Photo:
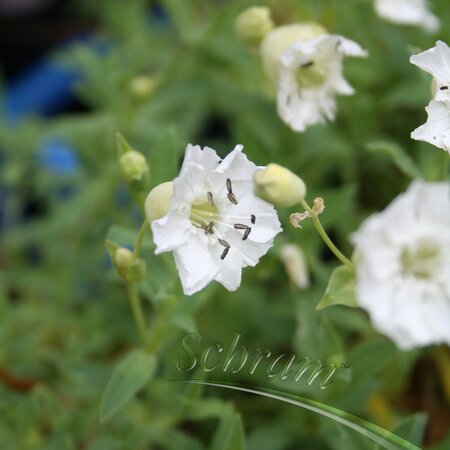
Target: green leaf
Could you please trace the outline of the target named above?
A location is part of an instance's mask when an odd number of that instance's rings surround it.
[[[103,393],[100,406],[100,418],[102,422],[106,422],[131,400],[135,393],[145,385],[154,374],[156,367],[156,357],[141,350],[134,350],[126,355],[124,359],[115,367]]]
[[[128,152],[132,151],[133,149],[129,143],[126,140],[120,133],[116,133],[116,141],[118,152],[119,157],[123,155]]]
[[[372,152],[384,154],[390,157],[399,170],[400,170],[406,175],[414,179],[417,178],[422,178],[421,172],[411,157],[407,154],[405,150],[397,144],[390,142],[381,141],[379,142],[373,142],[366,145],[367,149]]]
[[[212,445],[211,446],[211,450],[243,450],[246,448],[244,438],[244,431],[242,421],[240,416],[238,413],[232,412],[232,413],[223,418],[220,422],[217,431],[214,436]]]
[[[427,415],[423,413],[417,413],[403,420],[394,428],[393,432],[398,435],[404,438],[410,442],[419,446],[423,443],[423,440],[427,423]]]
[[[170,181],[174,179],[178,175],[181,159],[185,149],[185,145],[183,145],[175,128],[176,127],[169,127],[163,134],[153,147],[148,158],[150,165],[152,184],[157,185],[163,182]]]
[[[340,266],[332,272],[327,288],[323,297],[315,309],[320,309],[334,305],[343,305],[351,307],[357,307],[355,292],[355,271],[345,266]]]

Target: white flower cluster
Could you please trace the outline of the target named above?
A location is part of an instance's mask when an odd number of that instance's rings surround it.
[[[425,141],[434,145],[450,153],[450,48],[443,41],[438,41],[434,47],[410,58],[411,63],[416,65],[423,70],[433,76],[433,82],[435,85],[435,93],[434,97],[426,108],[428,119],[426,123],[415,130],[411,135],[413,139]]]

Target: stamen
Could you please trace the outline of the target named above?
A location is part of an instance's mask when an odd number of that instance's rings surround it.
[[[220,257],[221,260],[224,260],[227,255],[229,251],[229,247],[227,247],[227,249],[226,247]]]
[[[238,230],[245,230],[243,237],[243,240],[246,240],[248,237],[251,231],[251,227],[247,226],[248,225],[241,224],[237,223],[239,224],[234,224],[234,228]]]
[[[235,193],[229,192],[227,196],[228,200],[232,203],[236,205],[238,204],[238,202],[236,196],[233,194]]]
[[[232,194],[232,186],[231,181],[228,177],[226,180],[226,185],[228,192],[228,193]]]
[[[444,91],[442,90],[447,90],[450,88],[446,85],[444,85],[440,87],[440,90]]]
[[[314,66],[314,62],[313,61],[309,61],[305,63],[300,65],[301,68],[307,68],[312,66],[313,64]]]
[[[251,217],[251,223],[254,224],[255,224],[256,220],[256,216],[252,214]]]
[[[214,207],[213,194],[211,192],[207,192],[207,198],[209,203],[211,207]]]
[[[205,232],[206,236],[208,234],[213,234],[213,232],[214,222],[211,221],[208,225],[204,227]]]
[[[230,244],[226,241],[222,239],[218,239],[219,243],[226,248],[230,248]]]
[[[222,239],[219,238],[218,240],[221,245],[225,247],[222,254],[221,253],[220,259],[223,260],[224,260],[228,253],[230,248],[230,244],[226,241]]]

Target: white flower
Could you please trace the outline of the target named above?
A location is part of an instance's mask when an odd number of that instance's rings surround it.
[[[281,230],[280,224],[273,206],[253,195],[253,174],[257,168],[242,152],[243,147],[239,145],[222,160],[213,149],[206,147],[202,150],[199,146],[188,145],[180,174],[173,182],[173,194],[167,215],[151,223],[157,254],[172,251],[185,294],[190,295],[202,289],[214,279],[231,291],[236,290],[241,282],[241,271],[243,267],[256,265],[261,256],[265,254],[272,245],[273,239]]]
[[[410,59],[411,63],[416,65],[420,68],[433,76],[436,91],[433,99],[426,108],[428,119],[426,123],[412,132],[411,136],[413,139],[425,141],[450,153],[450,48],[443,41],[437,41],[436,46],[417,55],[413,55]]]
[[[336,35],[323,34],[307,41],[298,41],[281,55],[279,71],[277,102],[278,112],[283,121],[296,131],[301,132],[311,125],[334,119],[336,107],[335,94],[351,95],[354,91],[342,75],[342,61],[345,56],[366,56],[366,52],[355,42]]]
[[[426,108],[428,116],[427,122],[412,132],[411,136],[413,139],[427,142],[450,153],[450,101],[437,101],[433,100]]]
[[[307,263],[303,252],[301,248],[294,244],[284,244],[280,250],[280,258],[283,263],[291,281],[292,281],[294,285],[300,289],[306,289],[310,284],[309,273]]]
[[[439,19],[428,10],[427,0],[375,0],[375,9],[378,15],[383,18],[392,22],[405,25],[416,25],[421,26],[430,33],[438,30],[440,26]]]
[[[421,53],[410,57],[410,62],[433,76],[436,87],[435,100],[450,100],[450,49],[447,44],[441,41],[437,41],[436,46]]]
[[[374,215],[367,219],[353,237],[356,248],[356,291],[359,304],[368,311],[375,328],[388,336],[402,349],[409,349],[434,343],[450,343],[450,185],[446,183],[430,183],[415,181],[406,192],[400,195],[382,212]]]

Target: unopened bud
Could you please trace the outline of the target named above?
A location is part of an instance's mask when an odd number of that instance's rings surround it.
[[[149,168],[145,156],[137,151],[132,150],[122,155],[119,160],[121,171],[126,181],[133,190],[142,190],[146,187],[148,180]]]
[[[238,38],[244,42],[251,43],[258,43],[270,31],[275,27],[271,17],[270,8],[254,6],[243,11],[237,18],[235,22],[235,32]]]
[[[143,99],[147,97],[153,93],[157,85],[156,77],[146,76],[144,75],[140,75],[131,80],[129,87],[131,93],[135,98],[139,99]]]
[[[255,194],[277,207],[290,207],[298,203],[306,194],[306,188],[302,179],[286,168],[277,164],[272,163],[267,165],[264,169],[258,170],[254,173],[253,178],[255,185]]]
[[[123,247],[119,247],[115,252],[113,258],[113,264],[119,274],[122,278],[126,278],[128,269],[133,259],[133,253],[128,249]]]
[[[149,223],[159,219],[164,216],[168,213],[170,203],[173,193],[173,182],[166,182],[157,186],[151,190],[146,199],[144,207],[146,217]]]
[[[126,275],[126,280],[130,283],[137,283],[143,280],[146,270],[146,264],[144,260],[140,258],[135,258],[131,263],[128,268]]]
[[[286,244],[281,247],[280,259],[283,263],[291,281],[300,289],[306,289],[309,285],[309,275],[304,254],[300,247],[293,244]]]
[[[286,50],[297,42],[304,42],[323,34],[327,34],[327,30],[321,25],[314,23],[304,23],[300,24],[291,24],[275,28],[265,35],[260,47],[260,53],[263,67],[270,79],[277,82],[279,66],[279,60],[281,56]]]

